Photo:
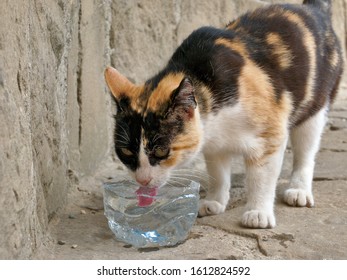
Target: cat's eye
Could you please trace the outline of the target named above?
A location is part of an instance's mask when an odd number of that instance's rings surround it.
[[[129,149],[125,148],[121,148],[120,150],[122,153],[123,154],[126,156],[132,156],[133,155],[133,151],[132,153]]]
[[[170,149],[169,151],[169,148],[164,148],[158,147],[160,148],[156,148],[154,151],[154,156],[158,158],[162,158],[166,157],[169,153]]]

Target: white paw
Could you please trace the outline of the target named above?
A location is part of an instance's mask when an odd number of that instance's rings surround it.
[[[270,212],[257,210],[249,210],[251,211],[247,211],[243,214],[242,221],[242,225],[246,227],[253,228],[272,228],[276,226],[275,218],[274,214]]]
[[[292,188],[287,190],[286,190],[284,194],[284,201],[289,205],[294,206],[305,207],[303,206],[312,207],[314,206],[314,201],[312,193],[301,189],[296,189]]]
[[[199,207],[199,216],[201,217],[211,215],[216,215],[224,212],[226,207],[224,206],[220,203],[216,201],[212,200],[200,200]]]

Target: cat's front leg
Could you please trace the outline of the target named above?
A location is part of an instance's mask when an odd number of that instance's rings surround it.
[[[285,141],[278,150],[263,160],[265,161],[260,163],[254,161],[246,160],[246,177],[247,201],[244,213],[242,219],[242,225],[251,228],[273,228],[276,224],[274,212],[274,203],[277,180],[279,176],[283,160],[283,156],[287,141]]]
[[[216,215],[224,212],[226,208],[230,196],[229,192],[231,184],[231,155],[227,154],[227,155],[211,153],[204,153],[206,165],[209,177],[209,187],[207,193],[206,198],[201,200],[199,210],[199,216]]]

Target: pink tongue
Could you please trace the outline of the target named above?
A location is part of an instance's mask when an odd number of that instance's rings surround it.
[[[158,195],[157,194],[157,188],[140,187],[136,192],[138,201],[138,206],[143,207],[151,205],[155,199],[154,196]]]

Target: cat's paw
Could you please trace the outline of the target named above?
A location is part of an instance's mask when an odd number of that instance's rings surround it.
[[[276,226],[275,218],[274,214],[270,212],[257,210],[249,210],[251,211],[246,211],[243,215],[242,220],[242,224],[244,227],[253,228],[272,228]]]
[[[199,217],[207,216],[212,215],[216,215],[224,212],[226,207],[224,206],[220,203],[214,200],[200,200],[199,205],[199,211],[198,213]]]
[[[292,188],[287,190],[286,190],[284,194],[284,200],[287,204],[291,206],[305,207],[313,207],[314,205],[314,201],[312,193],[301,189],[296,189]]]

